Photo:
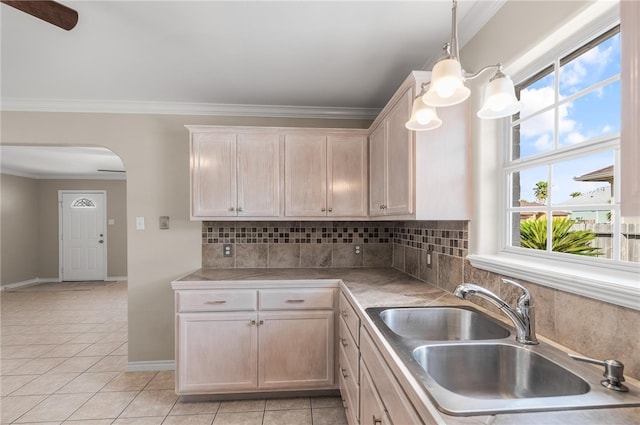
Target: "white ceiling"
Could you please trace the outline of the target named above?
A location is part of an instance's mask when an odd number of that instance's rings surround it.
[[[440,55],[442,45],[450,38],[451,0],[395,1],[61,1],[79,12],[79,24],[69,33],[5,5],[1,5],[1,82],[3,110],[29,110],[176,113],[373,118],[412,69],[428,69]],[[462,47],[493,16],[506,0],[458,0],[459,39]]]

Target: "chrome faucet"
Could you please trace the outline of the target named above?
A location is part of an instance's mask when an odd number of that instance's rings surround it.
[[[486,299],[503,311],[513,322],[517,332],[516,341],[522,344],[531,345],[538,344],[535,332],[535,312],[532,297],[529,291],[520,284],[514,281],[502,278],[503,283],[512,285],[522,290],[523,294],[518,299],[516,308],[511,307],[497,295],[487,289],[472,283],[465,283],[457,286],[454,291],[455,296],[462,299],[468,299],[470,295],[475,295]]]

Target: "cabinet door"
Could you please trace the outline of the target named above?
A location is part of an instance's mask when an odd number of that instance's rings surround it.
[[[326,196],[327,192],[326,177],[327,173],[326,158],[326,136],[313,134],[285,135],[285,216],[326,216]]]
[[[222,392],[233,392],[249,390],[255,390],[257,386],[257,330],[255,313],[186,313],[177,315],[177,350],[176,393],[181,394],[198,394]]]
[[[367,184],[367,151],[366,136],[329,136],[327,140],[327,206],[328,216],[367,216],[366,190]]]
[[[280,203],[280,142],[278,134],[272,133],[238,134],[237,145],[237,163],[238,171],[237,175],[238,193],[237,210],[238,216],[271,217],[279,217]]]
[[[232,133],[215,132],[217,133],[192,133],[191,148],[191,175],[192,217],[214,217],[235,216],[236,198],[236,135]]]
[[[386,133],[387,151],[387,203],[386,214],[390,215],[413,214],[413,184],[414,180],[413,159],[413,140],[410,131],[405,127],[405,123],[409,119],[412,105],[412,92],[409,88],[391,110],[385,120],[387,125]]]
[[[322,311],[272,312],[259,314],[259,351],[258,368],[259,372],[258,383],[260,389],[285,389],[334,388],[335,377],[334,362],[334,312],[330,310]]]
[[[379,216],[385,214],[384,207],[386,200],[386,183],[387,177],[385,138],[385,126],[383,122],[370,134],[369,141],[369,216]]]
[[[386,410],[374,386],[373,381],[363,362],[361,362],[360,372],[361,370],[360,381],[361,394],[360,403],[360,425],[392,425]]]

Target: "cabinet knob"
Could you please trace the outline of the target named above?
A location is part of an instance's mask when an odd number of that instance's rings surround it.
[[[252,325],[256,325],[256,320],[251,320],[250,323]]]
[[[242,212],[243,210],[243,208],[242,207],[238,207],[237,210],[238,212]]]
[[[234,207],[230,207],[229,210],[231,212],[235,211],[235,208]]]
[[[347,311],[346,310],[342,310],[341,313],[342,317],[347,317],[348,315]]]
[[[347,378],[348,376],[346,372],[347,372],[346,369],[342,368],[340,370],[343,377],[343,378]]]
[[[321,212],[326,212],[326,208],[321,208]]]
[[[382,423],[382,419],[376,418],[375,415],[372,415],[372,425],[381,425]]]
[[[329,208],[328,211],[329,212],[333,212],[333,208]]]
[[[260,325],[264,325],[264,320],[259,320],[258,324]]]
[[[380,210],[383,210],[384,209],[384,205],[381,204],[379,207]]]
[[[347,344],[347,340],[345,338],[341,338],[340,341],[343,347],[345,347],[349,344]]]

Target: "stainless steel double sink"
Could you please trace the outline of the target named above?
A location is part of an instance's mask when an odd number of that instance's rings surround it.
[[[472,308],[471,307],[431,307],[367,308],[366,312],[438,408],[447,414],[459,416],[520,412],[640,406],[640,391],[632,386],[626,394],[609,390],[600,385],[601,375],[596,368],[574,360],[562,351],[548,344],[522,345],[515,341],[513,329]]]

